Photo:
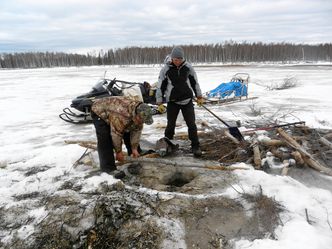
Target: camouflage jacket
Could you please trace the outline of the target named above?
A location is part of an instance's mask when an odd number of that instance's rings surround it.
[[[135,100],[131,98],[120,96],[113,96],[95,100],[92,106],[92,111],[106,122],[111,126],[112,139],[114,148],[116,152],[122,151],[122,140],[124,132],[130,132],[130,138],[132,149],[137,149],[142,131],[143,127],[143,123],[139,125],[136,125],[133,120],[135,115],[135,110],[138,105],[142,103],[142,102]]]

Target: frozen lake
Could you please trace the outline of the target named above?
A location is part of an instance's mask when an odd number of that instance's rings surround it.
[[[94,136],[94,131],[90,125],[76,127],[64,122],[58,118],[58,114],[62,112],[63,108],[69,106],[73,98],[90,90],[93,85],[107,72],[106,77],[129,81],[140,82],[147,81],[154,84],[157,80],[160,67],[104,67],[93,67],[9,70],[0,70],[0,111],[1,115],[0,132],[0,139],[1,151],[0,162],[13,162],[34,157],[49,148],[62,146],[65,139]],[[332,65],[261,65],[239,66],[195,66],[201,87],[203,92],[213,89],[223,82],[228,82],[234,73],[245,72],[250,74],[249,97],[258,97],[258,99],[215,109],[214,110],[227,120],[241,120],[245,122],[253,118],[250,114],[250,107],[254,106],[262,112],[263,116],[255,118],[269,120],[286,116],[285,121],[294,121],[303,120],[311,127],[332,128],[332,99],[330,95],[332,91]],[[297,87],[278,91],[271,91],[266,88],[272,85],[281,83],[286,77],[295,77],[298,83]],[[208,119],[214,125],[219,125],[217,121],[207,113],[198,108],[197,113],[198,118]],[[163,116],[155,119],[163,121]]]
[[[72,99],[88,91],[107,72],[106,77],[127,81],[156,83],[161,66],[113,67],[104,67],[100,67],[0,70],[0,112],[1,116],[0,129],[0,211],[11,212],[14,205],[24,213],[33,214],[34,219],[26,226],[15,228],[23,239],[32,234],[35,226],[48,214],[37,200],[15,201],[15,196],[36,192],[51,195],[58,192],[65,180],[81,181],[83,185],[92,188],[97,188],[100,183],[106,181],[112,185],[114,178],[104,174],[91,180],[85,178],[88,167],[73,169],[72,165],[81,156],[85,149],[79,146],[65,144],[64,140],[95,140],[95,131],[92,124],[76,125],[64,122],[58,116],[64,107],[69,107]],[[247,128],[256,123],[305,121],[308,126],[313,128],[332,129],[332,78],[332,65],[251,65],[229,66],[205,65],[195,67],[203,93],[212,90],[223,82],[228,82],[234,74],[241,72],[250,74],[249,96],[258,98],[225,106],[211,106],[211,109],[224,119],[230,122],[238,120]],[[235,248],[250,248],[254,249],[267,248],[277,249],[281,248],[326,249],[332,248],[331,229],[327,222],[329,215],[331,223],[332,193],[326,188],[311,188],[289,177],[274,176],[258,170],[234,171],[240,181],[239,185],[249,191],[258,185],[262,187],[264,194],[272,197],[284,205],[287,211],[282,218],[285,225],[279,227],[276,232],[279,240],[265,239],[254,241],[240,240]],[[142,138],[153,144],[164,135],[162,127],[166,122],[166,115],[156,115],[154,125],[144,127]],[[210,126],[223,127],[222,123],[198,106],[196,110],[197,122],[206,121]],[[271,86],[280,85],[285,79],[291,77],[297,80],[296,87],[282,90],[270,90]],[[0,243],[10,241],[14,232],[0,229]],[[315,223],[312,227],[306,222],[303,211],[308,208]],[[45,169],[27,177],[26,172],[35,168]],[[231,188],[222,194],[238,197]],[[175,132],[186,131],[186,125],[180,125]],[[321,179],[329,183],[332,178],[322,174]],[[252,112],[253,108],[260,111],[261,115],[255,116]]]

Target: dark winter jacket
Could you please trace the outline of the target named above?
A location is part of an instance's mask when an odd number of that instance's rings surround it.
[[[173,63],[167,63],[161,70],[159,76],[156,95],[156,103],[162,103],[163,97],[165,97],[167,102],[179,102],[193,98],[193,94],[197,97],[202,95],[200,87],[197,80],[197,76],[195,71],[191,65],[185,61],[177,68]]]

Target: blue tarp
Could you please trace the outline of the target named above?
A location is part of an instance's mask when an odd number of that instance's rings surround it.
[[[233,81],[226,83],[222,83],[216,88],[210,91],[207,95],[207,97],[211,97],[224,98],[233,94],[237,97],[243,96],[247,96],[247,86],[244,84],[238,81]]]

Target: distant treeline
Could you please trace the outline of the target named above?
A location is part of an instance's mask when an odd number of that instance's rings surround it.
[[[249,43],[245,42],[239,43],[230,41],[216,44],[192,45],[183,45],[186,58],[193,63],[230,63],[253,62],[281,62],[285,63],[299,61],[309,61],[311,62],[324,61],[332,62],[332,43],[318,44],[314,45],[304,44],[278,43]],[[106,65],[156,64],[162,64],[167,54],[169,54],[172,48],[171,46],[161,46],[159,47],[128,47],[115,49],[111,49],[107,51],[102,50],[97,53],[88,53],[87,55],[52,52],[43,52],[15,53],[11,54],[7,53],[0,54],[0,68],[29,68],[52,67],[81,66]]]

